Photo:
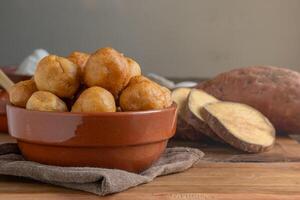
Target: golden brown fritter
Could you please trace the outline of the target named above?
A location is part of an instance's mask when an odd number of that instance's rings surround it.
[[[53,55],[49,55],[42,59],[39,63],[35,72],[34,78],[36,85],[39,90],[47,91],[51,92],[59,97],[72,97],[77,90],[80,84],[80,69],[77,65],[65,58]]]
[[[103,88],[96,86],[84,90],[76,101],[73,106],[71,112],[115,112],[116,110],[116,106],[115,101],[113,96],[110,92]]]
[[[37,91],[37,88],[35,84],[34,80],[30,79],[32,80],[27,80],[19,82],[12,86],[9,90],[9,99],[12,104],[21,107],[26,107],[26,103],[33,93]]]
[[[146,77],[141,75],[142,76],[136,76],[131,78],[129,83],[132,84],[140,83],[141,82],[145,82],[143,81],[147,82],[150,82],[154,84],[158,85],[158,84],[147,78]]]
[[[141,75],[141,69],[139,64],[134,60],[128,57],[126,57],[128,63],[129,73],[129,79],[133,78],[132,77]]]
[[[170,106],[172,102],[171,99],[171,93],[168,89],[163,87],[148,79],[142,76],[134,76],[130,81],[128,85],[122,92],[120,96],[120,105],[123,111],[136,111],[143,110],[160,109],[165,108]]]
[[[75,51],[71,53],[67,58],[71,61],[76,64],[80,67],[82,74],[84,70],[84,67],[90,56],[89,54],[82,52]]]
[[[58,97],[50,92],[44,91],[38,91],[34,93],[33,93],[31,97],[29,99],[26,105],[26,109],[30,110],[43,111],[51,111],[64,112],[68,111],[65,102],[63,101]]]
[[[90,56],[89,60],[88,60],[84,69],[84,83],[89,87],[95,86],[99,86],[104,88],[111,92],[116,98],[121,90],[127,85],[128,81],[129,73],[128,64],[126,58],[121,54],[112,48],[103,48],[98,50]]]
[[[164,107],[168,107],[171,106],[173,101],[172,102],[171,91],[169,89],[160,85],[159,85],[164,95],[165,99],[165,104],[166,106]]]

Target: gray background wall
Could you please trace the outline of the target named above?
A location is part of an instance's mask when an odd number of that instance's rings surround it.
[[[73,50],[91,52],[100,47],[111,46],[136,59],[146,72],[154,72],[164,75],[182,77],[190,76],[207,77],[232,68],[256,64],[270,64],[288,67],[300,71],[300,0],[294,0],[102,0],[0,0],[0,64],[13,64],[18,63],[35,48],[44,48],[53,54],[66,55]]]

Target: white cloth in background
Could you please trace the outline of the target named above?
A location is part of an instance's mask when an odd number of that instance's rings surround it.
[[[49,54],[46,50],[42,49],[35,49],[33,53],[24,59],[22,63],[21,63],[16,71],[16,74],[23,75],[30,75],[32,76],[34,74],[36,67],[40,60]]]
[[[148,76],[147,77],[159,84],[163,86],[168,88],[169,89],[173,89],[181,87],[194,87],[198,84],[196,82],[190,81],[186,81],[175,84],[174,82],[170,80],[165,78],[165,77],[158,75],[154,73],[150,73],[146,75]]]

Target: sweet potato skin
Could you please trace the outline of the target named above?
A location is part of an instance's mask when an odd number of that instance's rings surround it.
[[[263,113],[274,125],[276,129],[292,134],[300,134],[300,73],[289,69],[271,66],[255,66],[251,67],[242,68],[223,73],[210,80],[200,83],[197,88],[201,89],[221,100],[230,101],[248,104]]]
[[[202,133],[198,131],[189,124],[179,116],[178,115],[177,124],[176,133],[175,138],[192,141],[202,141],[206,139],[205,135]]]

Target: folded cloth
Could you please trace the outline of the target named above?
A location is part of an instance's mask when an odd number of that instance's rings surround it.
[[[108,194],[120,192],[135,186],[152,181],[155,177],[180,172],[189,168],[204,156],[204,153],[197,149],[181,147],[167,148],[158,161],[145,171],[139,174],[131,173],[123,170],[85,167],[63,167],[46,165],[30,161],[25,160],[18,149],[17,144],[11,143],[0,144],[0,174],[5,175],[10,175],[30,178],[36,180],[43,182],[65,187],[89,192],[103,196]]]

